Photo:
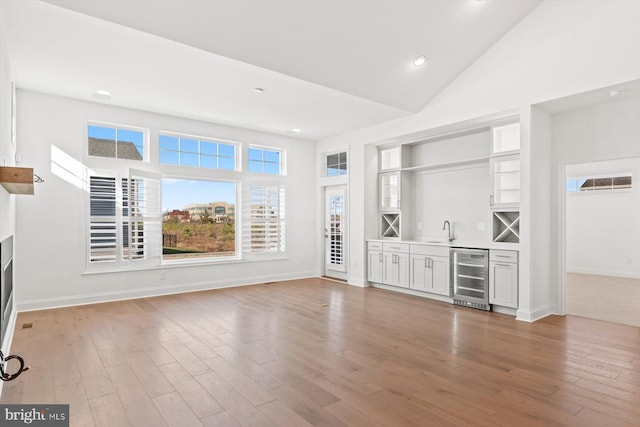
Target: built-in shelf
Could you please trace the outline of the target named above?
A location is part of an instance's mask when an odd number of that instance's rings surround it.
[[[519,233],[520,211],[508,211],[504,212],[493,212],[493,242],[500,242],[519,243],[520,239]]]
[[[415,166],[404,168],[403,167],[402,171],[412,172],[417,171],[424,171],[428,170],[446,168],[460,166],[468,165],[472,164],[485,162],[489,160],[490,156],[485,156],[483,157],[479,157],[461,160],[451,162],[428,165]]]
[[[385,238],[400,238],[400,213],[383,213],[381,216],[381,236]]]
[[[27,194],[34,195],[34,179],[33,168],[4,167],[0,167],[0,183],[10,194]]]

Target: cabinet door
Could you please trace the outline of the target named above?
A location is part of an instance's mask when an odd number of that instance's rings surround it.
[[[395,285],[397,281],[397,270],[395,262],[396,260],[395,253],[387,252],[383,252],[383,278],[382,283],[390,285]]]
[[[410,259],[409,254],[405,253],[397,253],[396,256],[397,279],[396,286],[408,288],[409,286],[409,267]]]
[[[400,172],[389,172],[379,174],[379,195],[380,211],[394,211],[400,209]]]
[[[518,302],[518,268],[517,264],[492,262],[490,264],[490,294],[489,303],[506,307],[517,308]]]
[[[428,291],[428,284],[431,278],[431,272],[429,268],[429,262],[427,257],[423,255],[411,255],[410,260],[410,281],[409,288],[421,291]]]
[[[449,258],[443,257],[431,257],[430,265],[431,275],[430,287],[429,287],[428,291],[436,294],[450,296],[450,267]]]
[[[382,257],[382,251],[368,251],[368,281],[376,283],[382,283],[383,262]]]

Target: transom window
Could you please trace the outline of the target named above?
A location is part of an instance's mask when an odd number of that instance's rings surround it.
[[[326,156],[326,176],[338,176],[347,174],[347,152],[339,152],[341,153],[330,154]]]
[[[608,190],[628,189],[632,188],[632,174],[618,174],[614,176],[582,177],[580,178],[568,178],[566,181],[566,191],[570,193],[585,192]]]
[[[279,150],[256,147],[250,147],[248,153],[248,171],[251,172],[279,175],[283,174],[282,167],[282,152]]]
[[[221,142],[193,137],[177,135],[161,134],[159,138],[160,158],[160,163],[185,166],[229,170],[236,170],[236,144],[225,142]]]
[[[142,161],[145,157],[145,132],[142,130],[123,127],[118,126],[114,127],[104,125],[92,124],[88,124],[88,152],[90,156],[94,156]]]

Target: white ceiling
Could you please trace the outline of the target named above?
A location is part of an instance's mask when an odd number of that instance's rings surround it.
[[[6,1],[10,53],[17,86],[87,100],[96,89],[108,89],[114,94],[110,104],[235,125],[269,132],[291,134],[291,128],[303,129],[299,137],[316,140],[404,116],[419,110],[537,5],[539,0],[501,1],[496,0],[332,1],[271,0],[225,1],[158,0],[100,1],[50,0],[46,3],[35,1]],[[430,59],[424,67],[412,67],[411,60],[422,53]],[[266,89],[262,95],[252,92],[254,86]]]

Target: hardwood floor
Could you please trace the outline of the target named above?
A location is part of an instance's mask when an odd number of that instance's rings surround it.
[[[15,381],[5,384],[1,403],[70,403],[71,426],[400,426],[636,426],[640,425],[640,328],[574,317],[550,317],[531,324],[515,321],[512,317],[469,309],[377,289],[350,287],[320,278],[19,314],[12,352],[24,356],[31,369]],[[33,323],[33,328],[21,329],[24,323]]]

